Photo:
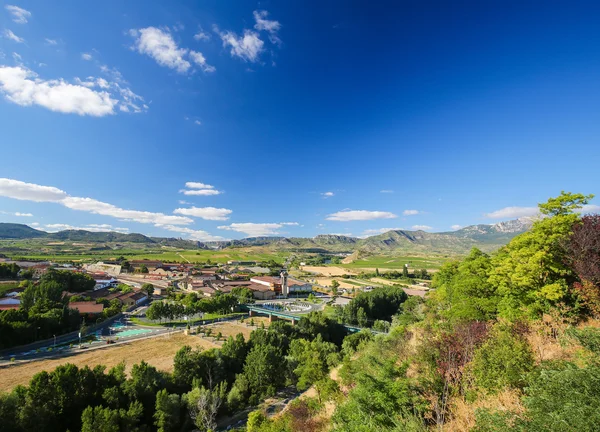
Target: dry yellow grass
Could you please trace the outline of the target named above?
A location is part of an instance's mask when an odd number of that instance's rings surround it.
[[[345,274],[354,274],[354,272],[350,270],[339,267],[334,266],[328,267],[330,266],[303,266],[300,270],[321,274],[325,276],[341,276]]]
[[[235,336],[240,333],[243,333],[245,340],[249,339],[251,332],[257,328],[260,328],[262,322],[267,328],[269,325],[268,317],[253,317],[255,326],[253,327],[247,326],[246,324],[237,322],[228,322],[218,323],[210,326],[212,329],[212,334],[215,335],[220,332],[224,338],[231,336]],[[246,319],[246,323],[248,323],[250,319]]]
[[[520,393],[516,390],[505,390],[497,394],[481,397],[474,403],[468,403],[462,398],[454,398],[450,400],[449,405],[451,418],[444,426],[444,432],[461,432],[470,430],[476,425],[475,416],[475,410],[479,408],[513,412],[519,414],[524,413],[524,408],[520,400]]]
[[[43,370],[51,371],[61,364],[71,363],[81,367],[88,365],[92,367],[103,364],[109,368],[115,366],[124,360],[128,372],[133,365],[143,360],[160,370],[172,371],[174,355],[182,346],[187,345],[207,349],[219,346],[209,341],[195,336],[187,336],[181,333],[169,336],[160,336],[130,343],[117,345],[102,349],[86,352],[68,357],[30,362],[0,369],[0,391],[9,391],[16,386],[28,384],[33,375]]]

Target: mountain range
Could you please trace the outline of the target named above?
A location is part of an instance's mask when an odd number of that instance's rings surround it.
[[[82,230],[68,230],[50,233],[35,229],[24,224],[0,223],[0,239],[34,239],[60,241],[72,241],[98,243],[132,243],[140,247],[146,246],[151,247],[168,246],[183,249],[217,249],[259,246],[274,251],[325,252],[352,253],[358,251],[366,253],[382,253],[465,254],[474,246],[486,251],[492,251],[507,243],[515,236],[529,229],[533,222],[529,217],[499,223],[474,225],[454,231],[433,233],[423,231],[393,230],[378,235],[362,238],[331,234],[319,235],[313,238],[287,237],[255,237],[236,240],[209,242],[201,242],[176,238],[149,237],[142,234],[133,233],[129,234],[113,232],[93,232]]]

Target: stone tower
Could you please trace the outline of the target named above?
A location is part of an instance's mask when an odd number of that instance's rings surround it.
[[[286,270],[285,269],[281,272],[280,276],[281,276],[282,296],[287,297],[288,297],[289,293],[288,284],[288,274]]]

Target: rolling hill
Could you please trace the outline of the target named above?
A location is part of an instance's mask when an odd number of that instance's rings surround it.
[[[260,247],[274,252],[285,251],[335,253],[352,253],[358,251],[364,254],[448,254],[456,255],[465,254],[474,246],[486,251],[492,251],[507,243],[515,236],[529,229],[533,223],[531,219],[523,218],[515,220],[489,225],[482,224],[469,226],[456,231],[435,233],[420,231],[394,230],[370,237],[361,238],[338,235],[319,235],[313,238],[287,237],[256,237],[237,240],[213,242],[200,242],[175,238],[150,237],[135,233],[128,234],[112,232],[93,232],[82,230],[69,230],[52,233],[41,231],[22,224],[0,223],[0,239],[46,239],[58,241],[68,241],[94,243],[125,243],[134,244],[138,247],[168,247],[180,249],[219,249],[249,247]]]

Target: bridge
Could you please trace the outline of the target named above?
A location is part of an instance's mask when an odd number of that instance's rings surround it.
[[[267,315],[270,322],[280,319],[291,321],[292,325],[294,325],[298,323],[303,316],[284,311],[273,310],[259,306],[261,305],[249,304],[244,305],[240,305],[242,309],[248,309],[250,317],[258,315]],[[370,331],[375,334],[386,334],[369,328],[364,328],[347,324],[343,324],[349,333],[357,333],[365,329]]]

